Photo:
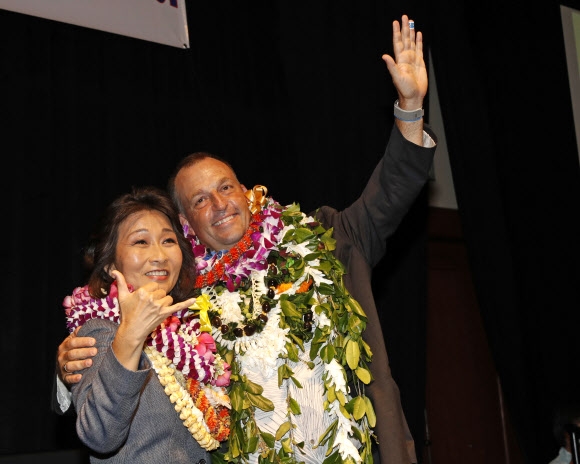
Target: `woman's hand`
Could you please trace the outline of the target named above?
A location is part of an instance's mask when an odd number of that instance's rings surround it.
[[[120,363],[130,370],[137,370],[144,343],[148,335],[168,317],[174,313],[191,305],[195,302],[195,298],[173,304],[173,298],[169,295],[154,282],[149,283],[130,293],[123,274],[116,270],[112,272],[117,282],[120,313],[120,324],[112,346],[115,354]]]

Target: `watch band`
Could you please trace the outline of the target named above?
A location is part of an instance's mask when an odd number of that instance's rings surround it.
[[[399,100],[396,100],[394,104],[394,116],[398,119],[402,121],[408,122],[412,122],[420,120],[424,115],[424,111],[422,107],[418,109],[410,111],[404,110],[399,107]]]

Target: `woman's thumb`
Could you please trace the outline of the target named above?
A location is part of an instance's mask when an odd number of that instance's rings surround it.
[[[119,271],[117,270],[113,270],[112,272],[111,270],[111,275],[116,279],[116,283],[119,295],[119,296],[128,294],[129,292],[127,284],[123,274]]]

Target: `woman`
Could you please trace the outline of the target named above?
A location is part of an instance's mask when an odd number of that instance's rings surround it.
[[[194,262],[191,247],[182,234],[178,215],[169,197],[159,189],[148,187],[137,189],[116,199],[106,210],[101,226],[84,255],[91,269],[88,285],[78,289],[64,300],[69,332],[80,326],[79,336],[95,337],[98,351],[92,366],[83,371],[82,380],[72,388],[72,398],[77,414],[76,428],[80,439],[90,450],[91,462],[188,463],[210,463],[209,451],[218,447],[221,440],[226,440],[229,430],[228,399],[222,387],[229,382],[228,366],[215,353],[215,343],[209,332],[204,332],[198,316],[187,307],[208,311],[204,298],[187,298],[192,289]]]

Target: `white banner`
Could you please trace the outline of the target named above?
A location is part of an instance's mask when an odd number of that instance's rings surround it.
[[[0,0],[0,8],[26,14],[136,38],[182,48],[189,48],[189,42],[185,4],[185,0]]]

